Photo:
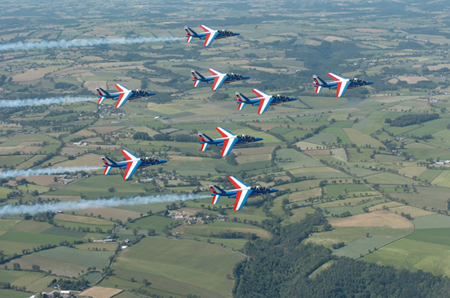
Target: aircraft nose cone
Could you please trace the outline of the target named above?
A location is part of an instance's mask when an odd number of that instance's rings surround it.
[[[251,78],[248,76],[244,76],[243,79],[246,80]]]
[[[272,188],[271,190],[270,188],[270,192],[277,192],[280,190],[276,189]]]
[[[255,140],[258,141],[262,141],[264,139],[262,138],[256,137]]]
[[[368,85],[373,84],[375,83],[371,81],[367,81],[366,84]]]
[[[159,163],[167,163],[167,160],[160,160]]]
[[[290,97],[291,102],[292,101],[296,100],[298,99],[294,97]]]
[[[240,33],[234,33],[234,35],[240,35]]]

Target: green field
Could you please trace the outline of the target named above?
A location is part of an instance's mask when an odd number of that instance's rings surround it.
[[[446,257],[450,252],[450,246],[408,239],[401,239],[365,256],[363,260],[379,264],[392,266],[396,268],[409,270],[413,271],[422,270],[426,272],[430,272],[436,275],[450,276],[450,260]]]
[[[431,243],[447,245],[450,246],[450,228],[437,228],[433,229],[417,229],[409,236],[406,238],[408,239],[427,242]]]
[[[307,156],[292,149],[281,149],[276,152],[276,153],[277,158],[288,159],[291,161],[287,162],[278,162],[279,167],[280,166],[284,168],[282,169],[288,170],[305,167],[323,167],[323,164]]]
[[[392,237],[368,237],[361,239],[359,239],[343,247],[333,251],[333,255],[354,258],[358,258],[369,253],[369,250],[372,251],[376,248],[377,249],[386,245],[394,241],[398,240],[398,238]]]
[[[271,237],[270,233],[260,228],[250,225],[240,223],[217,221],[206,225],[202,224],[196,224],[192,226],[186,227],[184,228],[184,232],[194,235],[206,237],[223,232],[230,231],[255,234],[259,237],[267,239],[270,239]],[[215,242],[219,242],[220,240],[216,238]],[[212,240],[216,237],[211,237]]]
[[[439,187],[417,187],[419,193],[393,193],[392,196],[399,199],[403,199],[413,205],[420,208],[424,207],[431,208],[436,208],[440,210],[447,210],[448,189]]]
[[[155,230],[157,234],[162,235],[162,230],[165,226],[169,226],[171,224],[175,223],[175,220],[169,218],[156,215],[152,216],[151,216],[136,220],[132,223],[128,223],[127,226],[132,229],[136,228],[146,230],[150,229],[154,229]]]
[[[25,256],[7,263],[8,267],[12,267],[12,263],[19,263],[22,269],[31,269],[33,265],[39,265],[41,269],[46,271],[50,270],[55,274],[65,276],[74,277],[83,270],[85,271],[89,267],[96,267],[100,269],[105,267],[109,262],[108,258],[112,255],[112,252],[104,251],[87,251],[64,247],[57,247],[57,248],[45,250]]]
[[[171,292],[177,295],[190,293],[210,297],[227,297],[231,295],[232,281],[225,276],[231,273],[235,264],[244,258],[241,255],[219,246],[188,240],[173,240],[161,238],[145,238],[139,244],[124,250],[113,267],[116,273],[115,277],[120,280],[129,281],[132,277],[139,281],[145,278],[152,281],[151,289]],[[109,281],[103,281],[99,286],[115,286]],[[129,288],[124,284],[119,284],[119,288]]]
[[[351,195],[354,193],[358,196],[363,195],[367,192],[371,192],[372,191],[370,188],[363,184],[337,184],[335,185],[327,185],[325,188],[325,192],[328,197],[337,197],[340,195],[346,196]]]

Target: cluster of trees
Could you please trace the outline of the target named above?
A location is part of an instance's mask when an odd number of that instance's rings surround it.
[[[61,278],[57,279],[53,279],[48,285],[48,287],[52,287],[56,285],[59,285],[60,289],[63,290],[76,290],[80,291],[84,289],[88,286],[89,282],[83,278],[79,279],[68,279]]]
[[[300,245],[301,241],[308,237],[310,233],[317,231],[316,226],[325,224],[326,220],[320,212],[307,216],[306,220],[286,226],[282,226],[272,220],[266,220],[261,224],[273,234],[273,238],[269,241],[259,239],[253,242],[249,242],[244,246],[244,251],[249,257],[249,261],[243,261],[234,268],[234,275],[236,279],[233,291],[234,297],[447,297],[450,286],[450,280],[446,277],[438,277],[420,270],[414,273],[404,270],[397,270],[393,268],[355,260],[348,258],[339,258],[332,256],[330,250],[322,246],[310,244]],[[321,272],[314,278],[309,278],[310,274],[327,262],[334,259],[337,261],[329,268]]]
[[[240,239],[255,240],[259,238],[255,233],[251,233],[249,232],[247,233],[228,230],[219,232],[215,233],[212,233],[211,231],[210,237],[228,239]]]
[[[417,124],[419,124],[439,118],[439,114],[435,113],[431,113],[433,114],[408,114],[402,115],[394,119],[388,119],[390,118],[385,119],[385,123],[389,123],[390,125],[391,126],[400,127],[412,125]]]

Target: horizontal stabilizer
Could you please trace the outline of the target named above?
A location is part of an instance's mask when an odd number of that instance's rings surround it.
[[[107,97],[99,97],[98,104],[102,104],[106,98]]]
[[[221,196],[219,195],[214,195],[212,200],[212,204],[217,204]]]
[[[108,175],[110,172],[112,168],[111,166],[106,166],[104,171],[104,175]]]
[[[201,147],[200,151],[202,152],[206,151],[207,148],[209,144],[207,143],[203,143],[202,145],[201,143]]]

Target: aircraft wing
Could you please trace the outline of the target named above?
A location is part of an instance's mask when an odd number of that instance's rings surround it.
[[[120,92],[119,97],[115,106],[115,108],[119,108],[123,106],[130,97],[132,94],[131,90],[119,84],[115,84],[115,86],[118,90]]]
[[[347,80],[348,79],[344,78],[332,73],[327,73],[327,75],[328,75],[334,80],[338,82],[341,81]]]
[[[213,91],[216,90],[222,85],[226,78],[227,77],[226,74],[222,74],[220,75],[215,77],[214,80],[212,88]]]
[[[251,189],[246,189],[244,190],[238,191],[236,194],[236,199],[234,207],[234,211],[240,210],[245,204],[248,198],[252,191]]]
[[[201,27],[206,33],[205,39],[205,43],[202,45],[206,47],[210,45],[216,38],[219,33],[215,30],[204,25],[200,25],[200,29]]]
[[[273,100],[273,97],[271,96],[269,97],[265,97],[260,99],[259,107],[258,112],[258,114],[261,114],[265,112],[268,108]]]
[[[220,127],[216,127],[216,130],[220,131],[219,132],[222,136],[222,137],[226,138],[230,138],[235,136],[236,135],[232,133],[225,129]]]
[[[216,32],[207,33],[205,39],[204,46],[208,46],[214,41],[218,34],[217,30]]]
[[[123,177],[124,180],[130,179],[135,172],[137,168],[138,168],[141,163],[141,160],[139,159],[135,160],[133,160],[128,162],[127,165],[127,169],[126,167],[125,173]]]
[[[233,148],[236,143],[238,139],[236,138],[227,138],[229,139],[225,139],[223,145],[221,156],[222,157],[223,157],[229,154]]]
[[[344,95],[349,85],[351,84],[349,80],[344,80],[346,81],[338,82],[337,85],[336,97],[340,97]]]
[[[233,184],[236,189],[239,189],[248,188],[250,187],[235,177],[231,176],[228,176],[228,178],[232,184]]]
[[[122,155],[123,154],[127,161],[136,160],[137,160],[140,158],[138,157],[132,153],[127,150],[121,150]]]

